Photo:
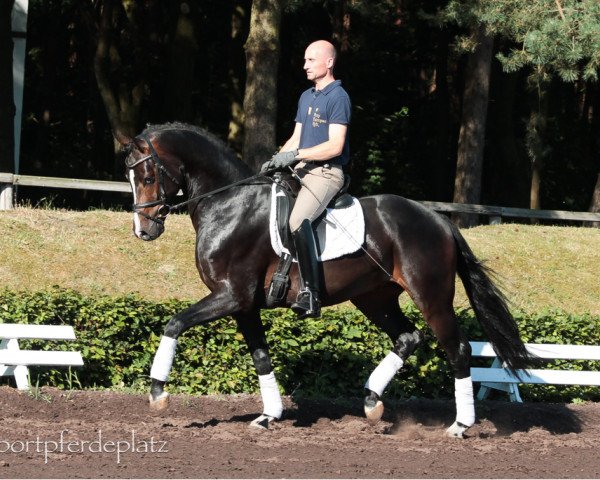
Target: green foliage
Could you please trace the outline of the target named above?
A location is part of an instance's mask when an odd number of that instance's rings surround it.
[[[75,348],[83,353],[85,366],[79,370],[33,368],[30,376],[42,384],[50,384],[64,389],[81,388],[126,388],[146,392],[150,383],[148,373],[164,327],[172,315],[190,304],[182,301],[149,302],[132,295],[119,297],[85,296],[70,290],[54,289],[30,293],[0,292],[0,323],[64,324],[73,325],[78,335],[75,342],[22,341],[22,348],[70,350]],[[263,316],[275,370],[283,391],[288,394],[333,397],[362,395],[364,384],[370,373],[391,347],[389,339],[355,309],[325,310],[322,319],[299,320],[288,310],[264,311]],[[257,377],[246,345],[233,320],[223,319],[188,331],[180,340],[169,384],[169,391],[192,394],[211,394],[254,393],[258,391]],[[409,319],[420,329],[429,334],[429,340],[408,359],[407,366],[389,385],[386,396],[404,398],[413,396],[433,398],[451,398],[453,394],[452,376],[445,356],[414,306],[408,305],[404,310]],[[530,342],[600,344],[600,318],[587,315],[577,316],[554,311],[531,316],[518,316],[523,339]],[[526,400],[543,400],[600,399],[597,389],[576,387],[524,386],[522,392]],[[456,314],[467,337],[474,340],[484,338],[480,326],[469,310],[457,310]],[[569,368],[598,367],[593,365],[574,362]]]
[[[463,26],[469,26],[480,23],[485,24],[490,34],[508,40],[511,46],[508,50],[499,52],[498,57],[505,72],[513,72],[528,67],[536,83],[548,81],[552,72],[558,75],[563,81],[572,83],[580,79],[597,81],[600,64],[600,3],[596,0],[538,0],[523,2],[512,0],[496,0],[492,2],[451,0],[439,16],[444,20]],[[457,44],[467,51],[474,46],[468,37],[459,37]]]

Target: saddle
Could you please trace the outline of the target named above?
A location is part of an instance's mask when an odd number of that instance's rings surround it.
[[[297,187],[290,184],[289,178],[278,172],[273,177],[274,182],[276,226],[282,245],[288,251],[282,251],[277,269],[272,278],[266,299],[267,307],[273,307],[279,305],[285,300],[290,284],[289,271],[295,255],[294,244],[289,227],[289,218],[297,197]],[[349,175],[344,175],[344,185],[327,206],[326,210],[315,220],[314,225],[318,225],[325,217],[328,209],[340,209],[347,208],[353,205],[354,199],[348,192],[351,179]],[[320,251],[319,243],[317,238],[317,247]]]

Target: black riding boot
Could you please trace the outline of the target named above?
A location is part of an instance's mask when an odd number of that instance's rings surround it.
[[[297,255],[298,264],[300,273],[300,289],[296,298],[296,302],[291,305],[291,309],[301,318],[311,317],[316,318],[320,317],[320,309],[321,305],[319,300],[320,282],[319,270],[317,258],[317,248],[313,229],[309,220],[304,220],[299,228],[292,235]]]

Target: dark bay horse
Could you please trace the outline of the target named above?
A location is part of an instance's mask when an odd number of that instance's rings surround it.
[[[196,264],[201,278],[212,293],[169,320],[152,364],[150,406],[160,410],[168,405],[168,394],[163,390],[174,359],[178,337],[191,327],[226,316],[234,317],[248,345],[259,379],[264,411],[252,424],[265,426],[282,415],[283,406],[271,363],[260,312],[265,306],[266,291],[279,260],[271,247],[268,224],[271,189],[271,179],[257,176],[217,138],[199,128],[183,124],[166,124],[149,127],[134,139],[116,135],[124,147],[125,161],[134,196],[134,233],[140,240],[154,240],[161,235],[176,194],[181,188],[190,200],[187,206],[196,234]],[[360,203],[364,211],[366,236],[362,251],[323,263],[323,306],[332,305],[349,300],[391,338],[393,348],[373,372],[366,385],[365,412],[371,420],[378,420],[384,411],[380,397],[388,383],[422,339],[422,335],[403,314],[398,303],[398,296],[405,290],[419,309],[447,355],[455,376],[456,422],[447,430],[450,435],[460,437],[475,421],[473,390],[470,374],[470,345],[460,329],[454,314],[455,274],[459,275],[475,313],[501,360],[513,371],[529,364],[529,357],[504,299],[457,229],[444,217],[410,200],[395,195],[379,195],[361,198]],[[295,264],[291,271],[291,284],[286,301],[288,307],[295,300],[298,287],[298,272]]]

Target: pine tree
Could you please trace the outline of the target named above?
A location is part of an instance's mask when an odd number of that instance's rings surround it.
[[[451,0],[440,16],[445,22],[452,21],[461,25],[484,24],[488,33],[498,39],[504,40],[503,45],[509,45],[500,50],[496,56],[505,72],[510,73],[525,69],[529,74],[529,84],[536,97],[528,122],[526,143],[532,169],[531,208],[540,208],[539,187],[544,161],[550,153],[545,140],[547,120],[546,115],[548,85],[552,78],[557,77],[568,83],[597,81],[600,64],[600,2],[596,0],[529,0],[525,2],[518,0],[471,1],[465,0]],[[463,49],[472,49],[472,36],[464,35],[458,39],[457,45]]]

